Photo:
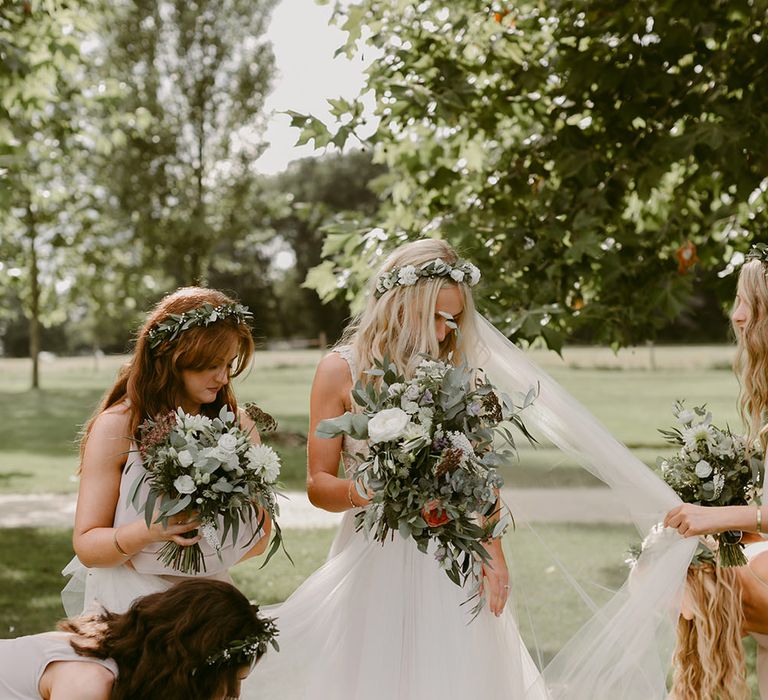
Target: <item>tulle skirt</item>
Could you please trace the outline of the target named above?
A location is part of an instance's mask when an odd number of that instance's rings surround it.
[[[422,700],[431,696],[444,700],[478,698],[489,700],[514,700],[546,698],[539,686],[539,673],[518,632],[510,604],[498,619],[485,608],[474,621],[466,604],[467,591],[453,584],[430,554],[419,552],[412,541],[397,536],[383,545],[354,532],[354,514],[346,513],[327,562],[309,578],[282,604],[263,608],[263,613],[278,620],[280,652],[268,651],[243,685],[242,699],[319,700]]]
[[[133,601],[142,596],[166,590],[174,584],[189,577],[185,576],[162,575],[139,572],[127,565],[104,568],[87,568],[75,556],[61,573],[71,578],[61,592],[63,606],[68,617],[73,617],[85,612],[96,612],[104,609],[118,613],[126,612]],[[205,578],[222,580],[232,583],[228,572],[223,571],[216,574],[204,576]]]

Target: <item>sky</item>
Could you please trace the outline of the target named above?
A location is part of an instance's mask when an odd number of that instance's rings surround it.
[[[278,112],[288,109],[313,115],[330,124],[330,115],[326,99],[340,97],[349,99],[358,95],[364,83],[364,70],[372,56],[357,55],[352,61],[340,56],[334,59],[335,50],[342,45],[345,35],[340,29],[329,25],[332,9],[331,5],[319,6],[312,0],[281,0],[273,13],[268,35],[273,45],[276,63],[276,72],[273,91],[267,101],[267,110],[272,112],[265,138],[271,144],[254,165],[257,170],[265,174],[280,172],[292,160],[316,154],[312,146],[293,147],[299,136],[299,130],[290,127],[290,117]]]

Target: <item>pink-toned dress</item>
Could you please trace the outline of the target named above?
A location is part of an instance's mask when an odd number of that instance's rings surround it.
[[[86,663],[96,663],[108,669],[116,677],[118,673],[117,664],[111,659],[99,659],[78,655],[69,643],[71,634],[63,632],[51,632],[21,637],[14,639],[0,640],[0,699],[5,700],[40,700],[39,684],[42,676],[49,664],[58,661],[76,661]]]

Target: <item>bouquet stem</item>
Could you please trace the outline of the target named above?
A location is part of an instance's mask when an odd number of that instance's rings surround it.
[[[747,560],[743,552],[742,546],[740,543],[741,533],[728,532],[724,532],[717,535],[719,556],[719,562],[721,567],[728,567],[743,566],[747,564]],[[735,538],[738,534],[738,539]]]
[[[196,574],[206,570],[203,554],[198,543],[190,546],[183,546],[169,540],[159,551],[157,558],[166,565],[188,574]]]

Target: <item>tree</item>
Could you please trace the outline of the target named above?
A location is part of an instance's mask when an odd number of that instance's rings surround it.
[[[694,287],[693,264],[717,270],[766,226],[765,190],[768,185],[768,38],[765,2],[755,0],[688,2],[663,0],[623,3],[616,0],[500,3],[480,7],[469,0],[453,2],[364,0],[358,4],[338,3],[337,14],[348,33],[346,50],[352,52],[362,32],[383,55],[371,65],[365,90],[375,91],[378,129],[371,141],[376,160],[389,166],[389,179],[377,217],[352,219],[328,234],[325,253],[330,263],[318,269],[314,283],[327,299],[340,292],[353,299],[370,272],[377,250],[426,234],[448,238],[483,269],[485,281],[479,291],[482,307],[507,334],[522,338],[542,337],[554,349],[574,334],[620,346],[651,338],[685,308]],[[334,133],[312,116],[294,115],[294,123],[319,145],[344,143],[366,120],[358,102],[334,101],[334,114],[343,126]],[[350,284],[335,285],[344,272]]]
[[[246,201],[235,196],[249,190],[239,183],[251,177],[250,165],[261,152],[260,134],[264,123],[263,106],[272,78],[273,56],[264,36],[269,14],[276,0],[209,0],[161,2],[123,0],[119,5],[120,18],[104,41],[110,46],[110,71],[131,87],[125,110],[145,109],[152,123],[147,131],[130,139],[124,148],[115,153],[102,177],[106,187],[115,195],[117,228],[129,231],[148,271],[160,270],[176,285],[205,281],[213,251],[224,239],[235,241],[238,235],[227,227],[228,213],[220,204],[225,200],[228,207],[246,207]]]
[[[295,257],[295,264],[290,276],[294,282],[294,297],[290,300],[295,307],[302,309],[301,318],[293,322],[299,324],[296,330],[307,335],[325,334],[330,338],[338,338],[349,315],[349,304],[341,298],[323,304],[316,293],[310,290],[314,278],[319,274],[311,271],[322,263],[323,228],[331,223],[339,212],[354,212],[364,216],[373,216],[378,208],[378,198],[372,188],[387,169],[383,166],[372,163],[370,152],[354,151],[345,154],[334,154],[319,158],[303,159],[291,164],[286,171],[276,177],[275,185],[278,191],[287,193],[291,199],[289,213],[274,222],[275,233],[289,244]],[[309,280],[310,288],[300,285],[305,280]],[[324,276],[321,271],[319,278],[322,283]],[[288,285],[285,292],[292,291]]]
[[[111,95],[111,86],[104,83],[101,90],[89,92],[90,85],[80,44],[95,26],[92,14],[96,4],[89,2],[40,3],[25,0],[0,6],[0,86],[2,93],[0,112],[0,156],[3,160],[0,218],[3,234],[0,244],[0,293],[5,299],[20,299],[29,321],[29,354],[32,359],[32,387],[39,387],[38,358],[42,323],[60,321],[64,310],[57,300],[73,282],[81,256],[74,239],[82,240],[76,220],[82,211],[75,196],[79,177],[77,169],[72,167],[82,143],[95,135],[86,114],[92,106],[105,104]],[[100,143],[109,143],[102,136]]]

